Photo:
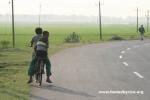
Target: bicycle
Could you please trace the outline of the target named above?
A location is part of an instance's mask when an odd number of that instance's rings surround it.
[[[37,57],[36,69],[35,74],[36,79],[36,83],[39,83],[39,86],[43,85],[42,84],[42,74],[44,74],[44,62],[45,58],[43,57]]]

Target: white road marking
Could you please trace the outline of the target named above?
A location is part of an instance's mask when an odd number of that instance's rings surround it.
[[[121,51],[122,54],[126,53],[124,52],[126,51]]]
[[[126,62],[124,62],[122,63],[126,66],[128,66],[130,65]]]
[[[137,72],[134,72],[134,74],[140,78],[144,78],[144,76],[143,76]]]
[[[130,50],[132,48],[127,48],[127,50]]]
[[[144,44],[145,46],[150,45],[150,43],[146,43]]]
[[[119,57],[121,60],[123,58],[121,54]]]

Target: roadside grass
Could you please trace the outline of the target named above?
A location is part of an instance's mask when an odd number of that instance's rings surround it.
[[[27,73],[27,66],[29,62],[28,60],[30,55],[30,51],[28,50],[16,49],[12,49],[13,48],[9,49],[0,49],[0,99],[3,100],[28,100],[30,87],[26,84],[27,76],[26,71]]]
[[[16,49],[11,48],[5,49],[0,49],[0,100],[29,100],[30,92],[30,85],[27,84],[28,78],[27,72],[28,68],[28,64],[29,65],[31,60],[32,48],[27,47],[21,48],[22,47],[18,48],[14,48]],[[51,55],[65,48],[71,47],[74,45],[72,44],[63,44],[65,45],[56,46],[58,45],[51,47],[51,49],[49,51],[49,55]],[[76,44],[74,46],[78,45],[80,44]]]
[[[28,78],[27,74],[28,66],[31,60],[32,48],[28,47],[30,43],[31,37],[35,34],[34,31],[36,25],[23,25],[19,24],[17,25],[16,26],[16,48],[13,49],[12,47],[12,37],[10,25],[0,26],[0,41],[4,40],[9,41],[11,42],[9,46],[10,48],[5,49],[0,49],[0,100],[27,100],[29,99],[30,87],[27,83]],[[136,26],[132,25],[104,25],[102,29],[103,37],[104,41],[100,41],[99,38],[99,32],[98,25],[74,24],[76,25],[70,24],[65,24],[67,25],[59,24],[54,24],[52,25],[43,25],[42,28],[49,31],[50,33],[49,43],[50,45],[49,51],[49,55],[51,55],[65,48],[82,45],[85,44],[95,43],[109,41],[113,35],[117,35],[121,37],[126,40],[134,39],[138,39],[138,35],[136,32]],[[81,39],[81,43],[74,43],[76,44],[70,43],[64,43],[64,40],[66,36],[73,32],[75,32],[80,35]],[[150,37],[150,36],[149,32],[144,35],[148,38]],[[1,48],[1,44],[0,47]]]

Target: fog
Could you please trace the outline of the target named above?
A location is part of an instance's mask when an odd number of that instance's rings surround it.
[[[63,23],[80,23],[95,24],[99,24],[99,17],[97,16],[83,16],[69,15],[71,16],[63,15],[41,15],[40,18],[41,16],[40,20],[41,24],[46,24]],[[127,18],[118,17],[102,16],[102,24],[136,24],[136,19],[137,21],[136,17],[125,17]],[[35,23],[39,23],[39,16],[35,15],[15,15],[15,23],[31,23],[29,24]],[[11,15],[0,15],[0,22],[7,23],[11,23]],[[146,24],[146,17],[139,17],[139,24]]]
[[[99,1],[101,1],[101,8],[102,14],[103,16],[120,17],[136,16],[136,9],[138,6],[139,10],[139,16],[145,16],[147,10],[150,10],[150,5],[149,7],[150,1],[150,0],[18,0],[14,0],[14,6],[15,14],[18,15],[22,15],[20,14],[27,15],[39,15],[39,13],[40,11],[42,15],[66,15],[73,16],[71,15],[82,16],[98,16],[98,11],[99,7],[98,5]],[[0,14],[11,14],[11,0],[0,0]]]

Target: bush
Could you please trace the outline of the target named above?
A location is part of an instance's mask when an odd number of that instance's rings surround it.
[[[80,36],[74,32],[70,34],[65,38],[65,42],[70,43],[75,43],[80,42]]]
[[[124,40],[122,37],[115,35],[113,36],[112,36],[111,40]]]
[[[8,47],[10,43],[9,41],[4,40],[0,42],[2,48],[8,48]]]

